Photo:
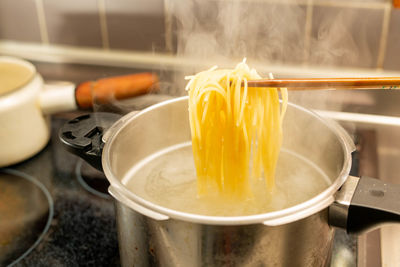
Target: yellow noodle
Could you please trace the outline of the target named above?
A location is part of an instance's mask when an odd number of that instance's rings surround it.
[[[187,87],[189,91],[189,115],[192,139],[192,146],[197,175],[198,195],[203,196],[216,192],[222,196],[238,199],[251,198],[251,179],[265,179],[266,187],[271,191],[274,187],[275,170],[282,141],[282,122],[287,104],[287,90],[282,88],[280,90],[282,101],[280,105],[278,88],[248,88],[247,81],[261,78],[254,69],[250,69],[243,61],[237,65],[235,69],[219,69],[213,68],[188,77],[189,81]]]

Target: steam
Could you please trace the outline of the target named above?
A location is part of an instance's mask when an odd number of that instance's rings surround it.
[[[352,8],[339,9],[341,8],[301,4],[295,4],[293,0],[270,1],[272,2],[252,0],[164,0],[165,8],[174,38],[167,37],[167,47],[176,46],[176,55],[190,61],[192,65],[186,65],[184,70],[168,72],[167,77],[160,77],[162,90],[153,95],[136,98],[130,101],[112,101],[113,105],[123,113],[139,109],[159,101],[157,94],[174,96],[186,95],[184,76],[193,74],[213,66],[232,68],[246,56],[249,66],[256,68],[263,77],[268,77],[268,73],[272,72],[276,78],[285,77],[313,76],[307,72],[307,67],[317,68],[324,67],[338,67],[371,66],[376,55],[370,47],[371,41],[368,29],[372,27],[375,20],[364,19],[371,11]],[[304,91],[302,92],[290,92],[288,100],[309,108],[341,110],[343,105],[350,105],[355,103],[344,103],[350,99],[347,93],[333,91],[314,92]],[[299,70],[296,74],[280,71],[283,67]],[[340,75],[333,72],[330,76]]]
[[[93,110],[97,112],[110,112],[122,114],[126,114],[132,111],[139,111],[143,109],[163,101],[170,100],[172,96],[168,94],[174,90],[175,90],[171,82],[165,81],[167,82],[162,81],[162,82],[159,81],[150,88],[148,93],[125,99],[116,99],[114,95],[110,95],[106,102],[99,100],[96,90],[92,90],[93,100]]]
[[[347,66],[362,65],[367,66],[372,64],[371,52],[368,46],[367,33],[367,29],[366,25],[360,25],[357,14],[355,10],[350,9],[329,13],[324,16],[320,15],[314,18],[319,26],[316,30],[316,36],[312,40],[312,46],[313,50],[310,54],[311,63],[312,62],[319,65],[332,65]]]
[[[185,69],[185,73],[176,76],[176,83],[181,90],[181,95],[185,94],[183,76],[192,74],[215,65],[232,68],[246,56],[249,65],[256,68],[262,76],[267,77],[269,72],[273,72],[274,76],[278,78],[284,76],[289,77],[304,76],[298,73],[294,75],[287,73],[283,74],[274,71],[274,66],[289,66],[293,68],[301,69],[303,73],[307,73],[305,66],[316,68],[325,67],[351,67],[358,66],[369,67],[373,62],[373,57],[369,46],[368,29],[372,27],[369,21],[362,18],[369,15],[368,11],[348,8],[344,9],[329,7],[298,5],[291,1],[286,0],[267,3],[263,1],[234,1],[222,0],[216,1],[194,0],[179,1],[173,0],[166,0],[165,5],[176,21],[177,55],[193,60],[193,67]],[[329,109],[342,110],[342,100],[349,99],[346,93],[336,91],[312,92],[290,92],[290,101],[311,108],[323,109],[329,105]],[[330,76],[338,75],[333,72]],[[305,74],[310,77],[314,74]],[[330,97],[334,94],[335,98]]]
[[[193,0],[180,1],[172,0],[166,0],[167,9],[174,17],[176,25],[177,55],[186,58],[190,58],[194,64],[176,77],[176,84],[181,90],[182,95],[186,94],[184,76],[193,74],[215,65],[232,68],[246,56],[249,65],[256,68],[263,77],[268,77],[268,72],[273,72],[274,76],[278,78],[284,76],[288,77],[305,76],[312,77],[316,74],[307,73],[307,67],[317,68],[322,66],[332,69],[332,66],[338,67],[371,66],[373,59],[368,38],[368,30],[371,26],[370,21],[361,19],[369,12],[357,9],[342,9],[329,7],[298,5],[286,0],[269,3],[258,1],[221,0],[217,1]],[[343,110],[343,105],[355,105],[348,102],[351,98],[348,92],[329,90],[321,91],[307,91],[289,92],[289,101],[313,109]],[[303,70],[294,75],[288,73],[281,73],[273,71],[275,66],[288,66],[292,69],[297,68]],[[354,125],[345,125],[348,131],[354,132]],[[330,145],[332,140],[325,140],[326,148]],[[341,75],[333,72],[329,76]],[[323,147],[321,140],[321,152],[325,151]],[[302,71],[305,75],[299,75]]]
[[[268,63],[276,61],[300,62],[303,56],[304,44],[304,27],[305,9],[295,5],[273,4],[267,10],[264,3],[237,1],[202,1],[198,0],[176,1],[171,0],[166,2],[177,20],[177,54],[181,56],[190,57],[209,61],[211,66],[216,63],[224,65],[234,61],[239,62],[244,57]]]

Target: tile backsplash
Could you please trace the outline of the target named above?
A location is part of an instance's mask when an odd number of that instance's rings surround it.
[[[107,28],[109,39],[109,45],[111,49],[120,49],[140,51],[165,51],[165,29],[164,8],[164,4],[162,0],[149,0],[145,1],[141,0],[105,0],[105,15]]]
[[[391,69],[400,70],[400,9],[395,9],[391,11],[391,18],[389,26],[389,34],[387,38],[387,46],[386,51],[387,49],[385,60],[383,65],[384,69]]]
[[[66,1],[62,0],[43,0],[44,14],[46,22],[49,41],[50,44],[56,44],[95,47],[103,47],[100,25],[100,18],[98,10],[97,0],[87,0],[83,1],[77,0],[70,0]]]
[[[272,60],[281,63],[344,66],[377,69],[400,70],[400,9],[395,9],[389,0],[374,0],[364,1],[356,0],[342,1],[320,0],[240,0],[239,3],[249,3],[253,9],[248,16],[258,15],[278,18],[267,27],[260,27],[267,35],[272,31],[280,31],[283,26],[287,30],[279,36],[279,42],[293,44],[283,49],[276,46],[274,51],[270,50]],[[73,0],[69,1],[53,0],[0,0],[0,40],[15,41],[47,45],[92,48],[133,52],[177,53],[176,44],[187,39],[175,40],[181,25],[174,23],[172,10],[182,2],[175,0],[89,0],[83,1]],[[202,12],[198,5],[214,3],[221,5],[230,3],[234,0],[188,0],[196,2],[193,8]],[[201,16],[220,16],[218,12],[212,11]],[[290,6],[296,6],[296,12],[287,11]],[[213,23],[209,23],[206,30],[213,31]],[[252,25],[257,24],[257,19],[253,19]],[[290,53],[298,55],[293,58]]]
[[[41,40],[38,17],[36,10],[36,6],[35,1],[29,0],[0,0],[0,39],[5,39],[21,41],[36,42],[40,42]]]

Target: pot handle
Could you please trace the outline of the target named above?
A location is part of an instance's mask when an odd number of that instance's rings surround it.
[[[104,78],[94,81],[88,81],[78,84],[75,88],[75,84],[68,82],[54,82],[46,83],[40,94],[39,101],[42,110],[44,114],[52,114],[58,112],[63,112],[78,109],[89,109],[93,108],[93,103],[105,104],[117,100],[126,99],[145,94],[159,91],[159,82],[157,74],[147,72]]]
[[[335,201],[329,208],[329,223],[333,226],[341,227],[346,229],[348,233],[360,233],[384,223],[396,223],[400,222],[400,185],[386,183],[378,179],[367,177],[357,177],[349,176],[346,182],[338,192]]]
[[[92,108],[95,101],[101,104],[108,103],[113,99],[119,100],[134,97],[136,96],[158,91],[159,89],[159,80],[156,74],[148,72],[142,72],[144,73],[139,73],[105,78],[94,81],[90,81],[84,82],[78,85],[75,90],[75,95],[77,106],[82,109]]]
[[[105,113],[99,112],[97,113],[93,113],[80,116],[65,123],[59,132],[59,138],[66,149],[72,153],[82,158],[98,170],[103,171],[101,161],[102,151],[105,143],[103,137],[106,132],[117,120],[121,118],[121,115],[112,113]]]

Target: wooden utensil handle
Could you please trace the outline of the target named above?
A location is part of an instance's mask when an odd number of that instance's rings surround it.
[[[286,88],[289,90],[310,90],[331,89],[335,89],[339,90],[342,89],[346,90],[351,89],[399,89],[400,81],[400,77],[368,77],[364,78],[297,78],[275,79],[266,79],[254,80],[248,81],[248,87],[275,87]]]
[[[94,101],[104,104],[116,99],[118,100],[132,97],[153,91],[157,91],[159,88],[157,74],[147,72],[145,73],[140,73],[106,78],[95,81],[89,81],[81,83],[76,87],[75,94],[77,105],[82,109],[87,109],[92,107]]]

